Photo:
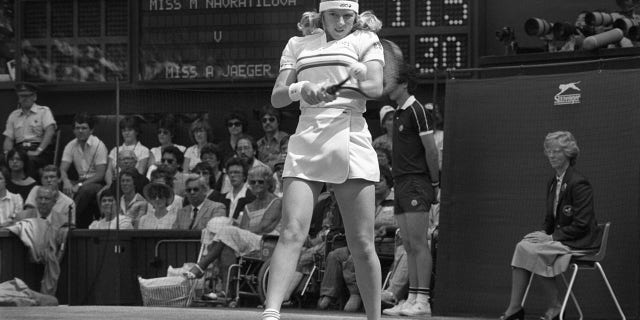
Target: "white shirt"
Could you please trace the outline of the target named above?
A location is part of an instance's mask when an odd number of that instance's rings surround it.
[[[138,229],[171,229],[177,217],[178,208],[174,207],[167,207],[167,212],[162,218],[157,218],[155,214],[155,209],[150,205],[146,214],[140,218]]]
[[[22,197],[18,194],[11,193],[7,189],[5,197],[0,198],[0,225],[4,225],[4,224],[12,221],[19,212],[23,210],[23,201]]]
[[[230,199],[229,212],[229,217],[233,217],[232,216],[236,209],[238,203],[238,199],[246,197],[246,193],[248,189],[247,185],[248,184],[244,183],[241,190],[238,193],[234,198],[233,191],[228,192],[226,195],[226,199]]]
[[[184,154],[185,159],[189,159],[189,171],[193,170],[193,169],[196,165],[197,164],[201,162],[199,146],[197,144],[187,148]]]
[[[116,223],[117,219],[113,219],[110,221],[106,221],[103,217],[102,219],[93,221],[90,225],[88,229],[93,229],[116,230]],[[131,219],[128,217],[123,215],[119,215],[119,229],[134,229],[131,223]]]
[[[92,134],[87,140],[84,150],[80,145],[77,139],[74,139],[65,146],[62,157],[62,162],[74,163],[73,164],[79,176],[82,181],[92,177],[96,174],[96,165],[107,165],[107,149],[103,142]]]

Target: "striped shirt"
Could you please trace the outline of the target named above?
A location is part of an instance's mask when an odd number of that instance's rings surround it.
[[[280,71],[291,69],[297,71],[297,81],[307,81],[318,84],[325,82],[332,83],[338,83],[348,77],[349,66],[357,62],[380,61],[384,66],[384,53],[378,37],[374,32],[358,30],[339,40],[334,40],[327,42],[325,33],[314,34],[304,37],[291,37],[282,54],[280,62]],[[313,107],[327,107],[347,106],[355,111],[363,113],[366,107],[364,99],[352,99],[339,97],[335,100],[314,105]],[[354,79],[348,81],[346,85],[352,87],[358,87]],[[300,100],[300,108],[312,107],[303,100]]]

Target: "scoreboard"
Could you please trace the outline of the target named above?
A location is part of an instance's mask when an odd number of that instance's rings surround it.
[[[380,35],[397,43],[406,55],[405,59],[416,67],[423,76],[427,76],[437,70],[466,68],[471,67],[472,42],[471,26],[473,25],[472,14],[474,0],[361,0],[360,9],[372,9],[383,21],[383,28]]]
[[[300,34],[296,27],[302,13],[316,7],[315,0],[140,0],[140,72],[143,80],[191,80],[224,81],[274,79],[278,73],[279,59],[289,37]]]
[[[277,77],[281,53],[289,38],[300,33],[296,28],[302,12],[317,10],[319,0],[25,0],[20,2],[21,31],[17,40],[32,46],[22,51],[21,78],[32,81],[49,82],[94,83],[113,81],[113,74],[119,74],[124,81],[150,83],[176,83],[205,82],[215,85],[241,82],[259,85],[270,83]],[[468,68],[472,66],[472,31],[475,0],[360,0],[360,11],[371,10],[384,22],[379,36],[395,42],[403,51],[405,60],[416,67],[422,76],[429,78],[437,70]],[[50,69],[43,72],[43,66]]]

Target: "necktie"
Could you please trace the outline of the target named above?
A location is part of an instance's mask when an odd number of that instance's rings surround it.
[[[554,217],[556,217],[557,211],[556,213],[559,200],[560,190],[561,192],[561,186],[562,180],[558,178],[556,178],[555,196],[554,203],[553,214],[554,212]]]
[[[194,206],[192,219],[190,224],[189,229],[190,230],[192,229],[196,220],[197,215],[198,211],[198,209],[199,208],[195,207]]]

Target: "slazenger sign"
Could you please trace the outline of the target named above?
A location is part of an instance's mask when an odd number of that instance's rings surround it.
[[[581,97],[581,89],[577,86],[581,81],[574,82],[565,84],[560,84],[559,87],[560,92],[554,96],[554,105],[556,106],[560,105],[579,104]]]

